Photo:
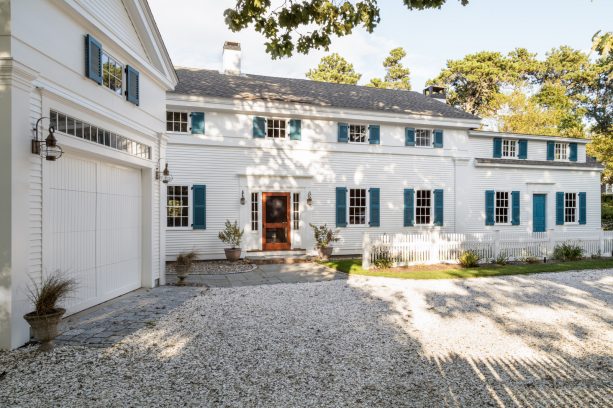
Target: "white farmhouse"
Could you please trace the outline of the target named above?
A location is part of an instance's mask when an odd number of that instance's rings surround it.
[[[586,161],[586,140],[478,131],[481,119],[446,104],[442,90],[432,87],[421,93],[244,74],[240,72],[240,44],[225,43],[222,72],[177,67],[179,85],[167,95],[168,158],[175,179],[167,188],[166,255],[170,261],[181,251],[196,250],[202,258],[223,258],[223,244],[216,238],[226,219],[238,222],[245,230],[244,251],[314,250],[310,222],[339,228],[341,241],[334,246],[337,254],[360,254],[363,232],[413,232],[435,230],[446,232],[480,232],[493,229],[528,232],[554,229],[569,232],[596,232],[600,227],[600,164]]]
[[[31,310],[26,290],[31,278],[40,282],[41,275],[58,269],[76,278],[79,287],[67,304],[68,315],[142,286],[153,287],[163,276],[164,248],[160,225],[160,182],[154,177],[165,148],[165,92],[174,89],[177,78],[149,8],[145,0],[68,0],[64,1],[0,0],[0,185],[2,189],[0,196],[0,348],[14,348],[29,340],[28,326],[22,316]],[[51,133],[53,126],[58,148],[44,141]],[[32,142],[36,136],[42,143]]]

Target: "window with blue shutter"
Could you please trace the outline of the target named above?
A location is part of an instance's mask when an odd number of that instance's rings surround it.
[[[404,189],[404,204],[403,208],[404,220],[404,226],[409,227],[414,225],[414,189]]]
[[[192,229],[206,229],[206,185],[195,185],[192,187],[192,191],[193,199],[192,197],[193,206]]]
[[[336,227],[347,227],[347,188],[343,187],[336,187]]]
[[[547,160],[549,161],[553,161],[555,158],[555,142],[551,141],[548,141],[547,144]]]
[[[573,143],[575,142],[569,144],[569,151],[570,149],[569,156],[569,161],[573,161],[576,162],[577,160],[577,143]]]
[[[348,129],[349,127],[347,123],[338,123],[338,142],[343,143],[348,143]]]
[[[435,130],[434,131],[434,140],[433,147],[436,148],[443,148],[443,130],[437,129]]]
[[[413,128],[405,128],[405,145],[408,146],[415,146],[415,129]]]
[[[130,102],[138,106],[139,104],[139,72],[131,66],[126,66],[126,99]]]
[[[563,225],[565,219],[564,215],[565,209],[565,196],[564,192],[557,192],[556,195],[556,225]]]
[[[495,190],[487,190],[485,193],[485,206],[486,220],[485,224],[490,226],[495,224]]]
[[[85,38],[85,65],[86,77],[90,78],[99,84],[102,84],[102,47],[100,43],[94,38],[88,34]]]
[[[441,189],[435,189],[434,192],[434,226],[444,226],[444,191]]]
[[[254,117],[253,120],[253,138],[265,138],[266,132],[266,119],[263,117]]]
[[[520,225],[520,192],[518,191],[512,191],[511,195],[512,207],[512,213],[511,224],[514,225]]]
[[[579,224],[584,225],[585,225],[587,220],[586,221],[587,209],[586,192],[580,192],[579,195]]]
[[[194,134],[204,134],[205,132],[205,116],[204,112],[193,112],[190,114],[191,118],[191,133]]]
[[[301,120],[297,119],[290,119],[289,122],[290,134],[289,132],[290,137],[290,140],[301,140]]]
[[[378,125],[369,125],[369,143],[372,144],[380,144],[380,126]]]
[[[502,139],[500,138],[494,138],[493,141],[493,157],[496,158],[501,158],[502,156]]]
[[[370,206],[370,218],[369,223],[370,227],[380,227],[380,188],[371,188],[369,190],[370,198],[369,196]]]
[[[524,160],[527,159],[528,155],[528,140],[522,139],[518,141],[518,159]]]

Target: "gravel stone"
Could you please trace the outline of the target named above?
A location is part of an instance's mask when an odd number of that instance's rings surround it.
[[[145,327],[105,350],[66,345],[44,355],[31,346],[0,355],[0,402],[0,406],[91,406],[351,407],[437,407],[442,406],[613,407],[613,308],[613,270],[603,270],[478,279],[416,281],[361,277],[313,283],[267,285],[231,288],[212,288],[161,317],[153,327]]]

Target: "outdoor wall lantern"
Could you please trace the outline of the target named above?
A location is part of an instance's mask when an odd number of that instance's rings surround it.
[[[168,184],[169,182],[173,180],[173,176],[170,173],[168,168],[168,164],[166,161],[164,171],[160,171],[160,166],[161,158],[158,159],[158,164],[156,169],[155,176],[156,180],[161,180],[164,184]]]
[[[245,205],[246,201],[244,193],[244,190],[242,190],[241,193],[240,203],[241,205]]]
[[[307,205],[310,206],[312,205],[312,200],[313,202],[312,196],[310,190],[307,197]]]
[[[39,133],[38,131],[40,122],[44,119],[50,119],[46,117],[42,117],[37,120],[34,130],[35,132],[35,137],[31,143],[31,153],[39,155],[49,161],[55,161],[61,157],[63,153],[62,148],[57,144],[57,140],[54,135],[55,130],[53,126],[49,126],[49,134],[45,140],[39,139]]]

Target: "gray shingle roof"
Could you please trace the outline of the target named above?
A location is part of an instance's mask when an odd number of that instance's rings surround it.
[[[380,111],[458,119],[478,120],[478,117],[416,92],[373,88],[362,86],[328,83],[302,79],[284,78],[255,75],[225,75],[213,70],[186,68],[175,68],[180,81],[173,92],[183,94],[238,99],[276,101],[309,104],[313,105],[376,111]]]

